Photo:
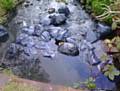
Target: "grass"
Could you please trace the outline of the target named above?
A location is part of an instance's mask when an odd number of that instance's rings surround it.
[[[7,13],[7,11],[11,11],[15,6],[15,2],[17,1],[13,0],[0,0],[0,7],[6,11]]]
[[[4,74],[8,76],[12,76],[13,74],[12,70],[8,69],[5,69],[1,72]]]
[[[38,91],[38,89],[30,85],[24,83],[14,82],[12,81],[8,83],[7,82],[6,86],[5,86],[0,90],[5,91]]]
[[[13,10],[17,3],[17,0],[0,0],[0,24],[4,23],[7,19],[8,15],[9,12]]]

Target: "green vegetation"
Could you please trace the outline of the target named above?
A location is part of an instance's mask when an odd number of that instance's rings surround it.
[[[0,0],[0,7],[6,11],[11,11],[15,6],[15,2],[17,1],[13,0]]]
[[[12,76],[13,74],[12,70],[6,68],[6,69],[3,70],[2,73],[8,76]]]
[[[67,0],[55,0],[58,2],[62,2],[67,3]]]
[[[96,88],[95,79],[94,79],[91,77],[90,77],[84,82],[74,83],[73,86],[73,88],[78,89],[82,86],[84,86],[89,89],[91,90]]]
[[[115,76],[116,76],[120,75],[120,71],[117,70],[114,65],[106,65],[105,69],[106,68],[104,71],[105,71],[104,75],[108,77],[110,80],[114,80]]]
[[[83,2],[85,5],[86,10],[89,9],[92,11],[92,15],[97,19],[101,21],[103,21],[107,23],[108,24],[112,24],[114,21],[115,23],[114,22],[114,26],[116,22],[117,25],[118,24],[120,23],[120,0],[84,0]]]
[[[105,43],[108,50],[106,51],[109,52],[116,53],[120,53],[120,0],[81,0],[81,2],[84,6],[87,12],[88,11],[92,11],[90,12],[94,18],[111,26],[111,29],[116,32],[116,36],[114,37],[112,38],[114,39],[105,39],[104,43]],[[102,70],[105,76],[106,75],[110,80],[114,80],[115,76],[116,76],[120,75],[120,71],[118,71],[114,65],[114,64],[109,65],[108,63]],[[102,55],[101,60],[105,61],[104,62],[108,60],[109,60],[107,56],[109,55],[107,54],[103,54],[103,57]],[[114,54],[111,55],[114,57]],[[118,60],[120,61],[119,57]]]
[[[17,1],[18,0],[0,0],[0,24],[5,22],[7,20],[8,14],[8,13],[12,11],[16,5]]]
[[[38,91],[36,88],[30,85],[23,83],[16,82],[12,81],[12,82],[7,83],[9,84],[5,84],[7,85],[3,87],[2,90],[3,91]]]

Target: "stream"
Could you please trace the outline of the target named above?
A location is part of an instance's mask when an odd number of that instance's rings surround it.
[[[53,0],[26,0],[17,10],[17,14],[15,18],[9,23],[9,30],[12,30],[10,39],[12,43],[9,43],[8,48],[6,48],[6,54],[3,62],[6,66],[11,68],[14,74],[20,76],[20,77],[38,81],[46,82],[54,84],[62,85],[71,86],[75,83],[79,82],[83,82],[91,76],[96,78],[95,82],[97,86],[97,88],[105,90],[109,90],[113,91],[114,87],[115,89],[115,84],[112,82],[100,72],[100,68],[102,64],[100,57],[105,53],[104,46],[101,40],[99,40],[100,34],[103,31],[109,31],[110,29],[109,27],[100,23],[97,23],[93,20],[91,18],[81,7],[79,3],[75,0],[67,0],[67,4],[66,4],[62,2],[57,2]],[[107,59],[112,60],[110,56],[109,58]]]

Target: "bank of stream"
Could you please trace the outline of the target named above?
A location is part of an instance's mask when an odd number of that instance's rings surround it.
[[[45,82],[62,85],[73,86],[73,83],[85,82],[89,77],[95,78],[96,89],[109,90],[113,91],[115,88],[115,83],[111,81],[100,72],[101,67],[103,66],[103,62],[101,58],[102,55],[105,54],[105,51],[103,43],[101,39],[102,35],[106,31],[106,35],[110,33],[112,29],[106,25],[102,24],[91,19],[91,18],[81,7],[79,3],[75,0],[68,0],[67,3],[61,2],[57,2],[53,0],[27,0],[18,9],[16,17],[8,24],[10,30],[12,30],[11,34],[12,38],[12,43],[8,43],[8,48],[6,48],[4,60],[2,61],[2,65],[11,69],[15,75],[25,78],[33,80]],[[108,60],[112,61],[112,57],[108,56]],[[97,91],[99,90],[94,90]]]

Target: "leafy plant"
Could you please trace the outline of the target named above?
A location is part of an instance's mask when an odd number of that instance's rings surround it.
[[[103,55],[101,55],[100,59],[103,61],[107,61],[108,60],[108,56],[105,52]]]
[[[111,39],[107,39],[103,42],[105,42],[106,45],[107,43],[107,47],[111,49],[114,48],[116,48],[116,51],[119,52],[120,52],[120,37],[118,36],[114,37],[114,38],[110,40]]]
[[[84,0],[86,10],[88,6],[89,8],[90,6],[91,11],[93,12],[93,16],[97,19],[101,21],[105,22],[109,24],[112,24],[113,23],[113,25],[117,24],[116,25],[120,24],[120,0]],[[114,23],[112,22],[116,22]]]
[[[94,79],[91,77],[90,77],[84,82],[74,83],[73,86],[73,88],[77,89],[80,88],[81,85],[84,85],[86,88],[91,89],[95,89],[96,88],[95,79]]]
[[[115,76],[116,76],[120,75],[120,71],[117,70],[114,65],[111,65],[110,64],[106,65],[106,67],[104,69],[105,73],[104,71],[104,75],[108,77],[110,80],[114,80]]]

